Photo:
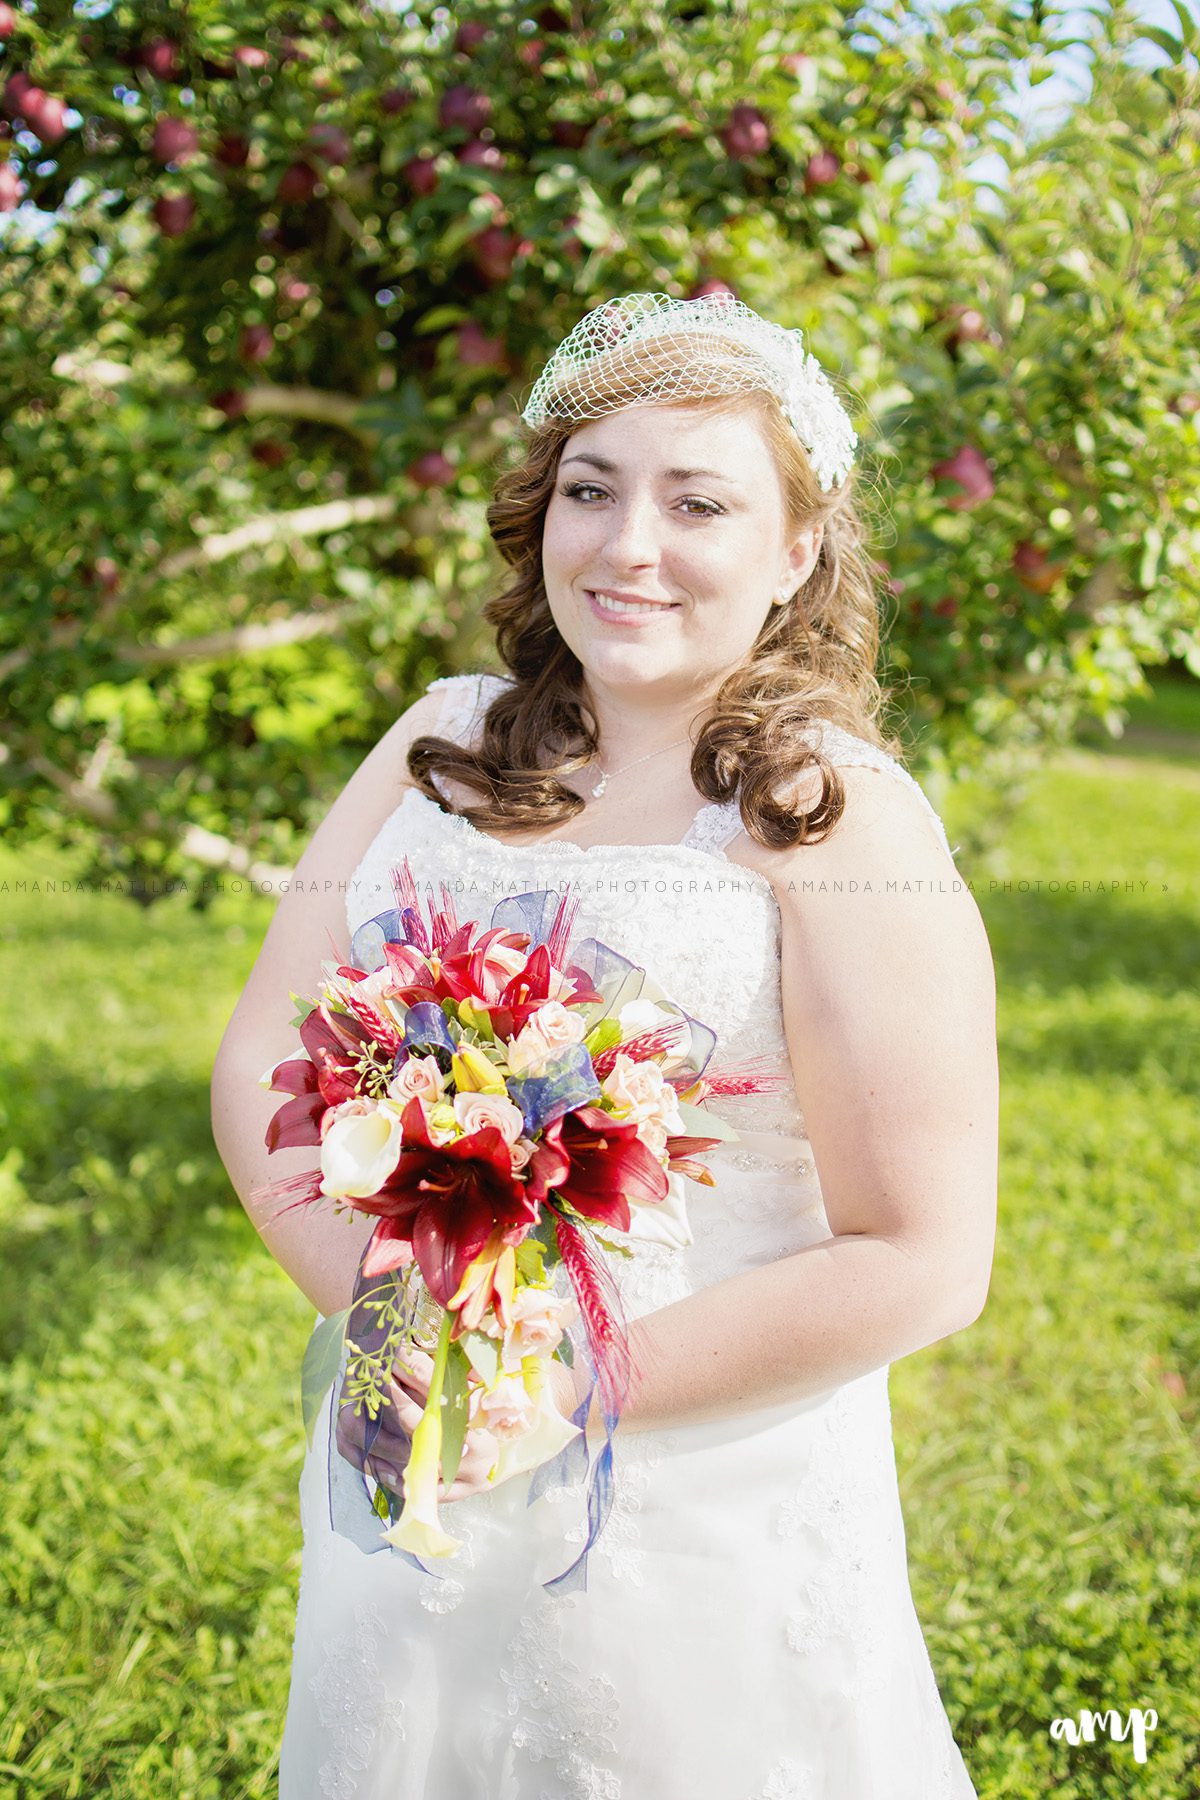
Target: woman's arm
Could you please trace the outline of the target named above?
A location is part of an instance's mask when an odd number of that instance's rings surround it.
[[[997,1188],[998,1091],[994,973],[988,940],[975,901],[951,864],[916,794],[882,773],[850,766],[839,771],[846,789],[846,813],[825,842],[771,855],[771,879],[781,908],[783,1007],[789,1055],[833,1237],[766,1265],[747,1270],[631,1323],[631,1350],[642,1371],[622,1415],[623,1427],[634,1431],[700,1421],[779,1404],[833,1388],[963,1328],[979,1315],[986,1297],[994,1243]]]
[[[286,1097],[258,1085],[259,1077],[275,1062],[304,1054],[292,1020],[295,1010],[288,994],[316,995],[323,960],[344,960],[349,950],[346,911],[349,878],[377,832],[412,784],[407,771],[407,748],[418,734],[436,729],[442,695],[426,694],[401,716],[359,766],[317,829],[293,873],[290,891],[281,896],[257,958],[225,1032],[214,1065],[211,1094],[213,1136],[232,1184],[270,1252],[321,1313],[327,1316],[350,1303],[355,1273],[375,1219],[333,1211],[333,1201],[291,1211],[271,1224],[267,1216],[279,1206],[251,1203],[251,1190],[268,1182],[316,1167],[317,1149],[300,1147],[268,1153],[263,1140],[268,1122]]]

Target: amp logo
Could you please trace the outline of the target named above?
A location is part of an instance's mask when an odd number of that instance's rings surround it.
[[[1051,1739],[1066,1741],[1071,1746],[1095,1742],[1097,1733],[1106,1734],[1114,1742],[1123,1742],[1127,1737],[1131,1740],[1135,1762],[1145,1763],[1147,1759],[1147,1733],[1158,1726],[1156,1710],[1132,1708],[1124,1722],[1116,1708],[1094,1713],[1086,1708],[1080,1712],[1078,1720],[1068,1717],[1054,1719],[1049,1728]]]

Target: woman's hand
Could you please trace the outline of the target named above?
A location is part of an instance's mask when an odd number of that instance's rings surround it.
[[[391,1412],[410,1439],[424,1411],[433,1365],[432,1357],[414,1345],[408,1345],[396,1361],[388,1384],[389,1404],[384,1412]],[[438,1484],[438,1502],[458,1500],[489,1489],[488,1472],[496,1463],[500,1446],[495,1434],[481,1427],[470,1427],[465,1434],[460,1462],[453,1481],[448,1485],[441,1479]]]
[[[409,1344],[393,1366],[393,1377],[389,1384],[389,1406],[384,1413],[395,1409],[394,1415],[410,1440],[424,1408],[433,1365],[432,1356]],[[496,1434],[482,1427],[469,1427],[465,1435],[461,1458],[453,1481],[449,1485],[439,1480],[438,1499],[453,1501],[489,1489],[488,1472],[496,1462],[500,1446]],[[551,1359],[547,1372],[553,1403],[563,1417],[569,1419],[579,1403],[572,1369],[555,1359]]]

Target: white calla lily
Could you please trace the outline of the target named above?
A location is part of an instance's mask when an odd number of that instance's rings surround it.
[[[694,1242],[687,1211],[685,1178],[676,1171],[667,1173],[668,1193],[662,1201],[640,1203],[633,1200],[630,1205],[631,1221],[627,1237],[643,1242],[660,1244],[673,1249],[682,1248]]]

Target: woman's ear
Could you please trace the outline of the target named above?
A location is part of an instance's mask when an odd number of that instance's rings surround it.
[[[788,591],[793,593],[805,584],[817,563],[824,540],[825,522],[820,521],[809,528],[799,536],[793,545],[789,556],[788,577],[785,585]]]

